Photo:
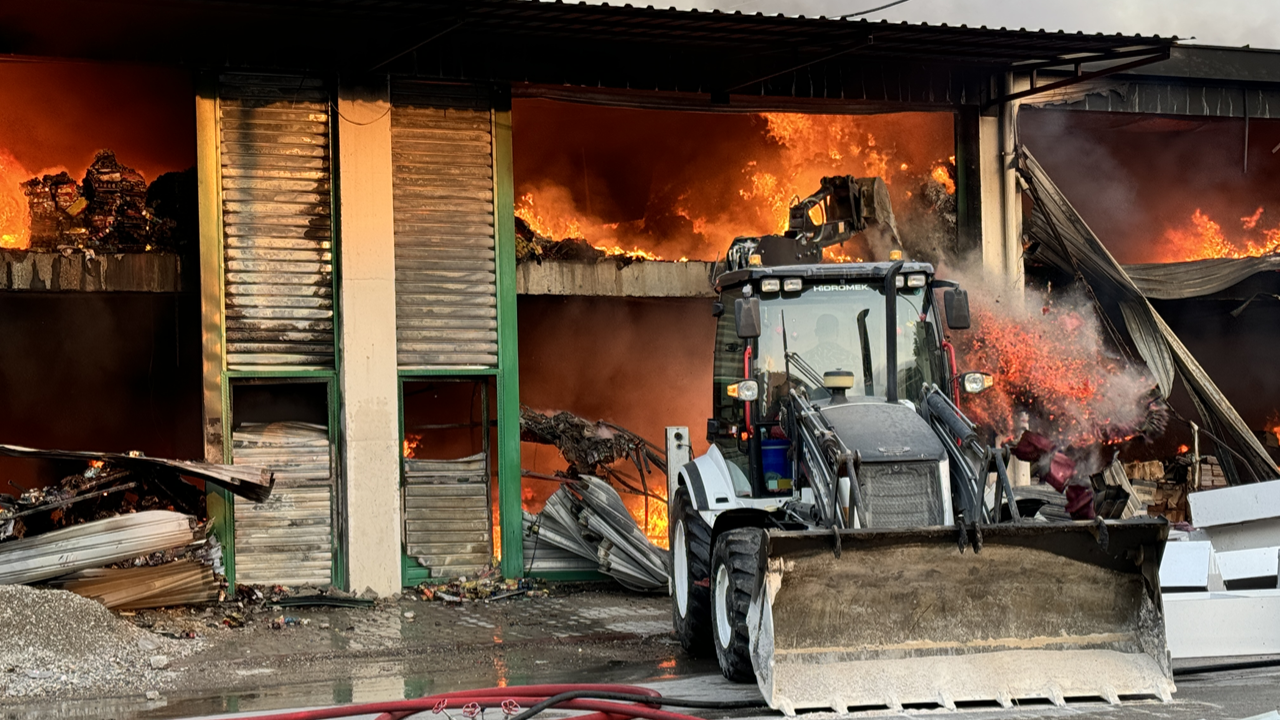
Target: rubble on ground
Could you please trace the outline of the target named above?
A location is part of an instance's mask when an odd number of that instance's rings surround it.
[[[533,597],[543,597],[547,595],[546,583],[532,578],[506,579],[496,575],[470,579],[463,577],[439,584],[424,583],[414,590],[421,600],[446,602],[493,601],[522,596]]]
[[[0,695],[8,698],[55,696],[70,691],[107,695],[140,694],[164,688],[177,676],[167,669],[172,663],[198,649],[198,644],[180,642],[158,636],[117,617],[97,602],[63,590],[40,589],[19,585],[0,585]]]

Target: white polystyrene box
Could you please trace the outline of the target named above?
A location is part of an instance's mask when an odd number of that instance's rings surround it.
[[[1183,541],[1166,543],[1159,574],[1161,588],[1202,589],[1207,589],[1211,555],[1213,551],[1210,543],[1205,541]]]
[[[1192,524],[1201,528],[1240,523],[1280,516],[1280,482],[1267,481],[1263,482],[1191,493],[1189,497]]]

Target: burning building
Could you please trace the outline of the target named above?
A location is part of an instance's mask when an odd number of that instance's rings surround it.
[[[11,51],[31,61],[0,66],[23,81],[4,86],[27,117],[0,116],[0,298],[2,323],[4,366],[28,368],[2,390],[12,440],[33,446],[115,449],[272,467],[277,490],[266,504],[209,489],[207,508],[235,581],[327,584],[388,592],[405,584],[481,571],[495,552],[506,575],[525,575],[521,512],[541,506],[566,461],[550,446],[521,442],[520,406],[610,422],[659,443],[668,424],[698,428],[710,414],[711,273],[734,237],[782,230],[793,198],[810,194],[824,175],[854,174],[885,179],[907,253],[944,264],[966,258],[1013,287],[1024,278],[1023,180],[1008,162],[1018,149],[1019,104],[1071,98],[1119,62],[1158,61],[1183,50],[1160,38],[1092,36],[500,0],[403,6],[228,2],[212,18],[201,3],[144,1],[125,12],[56,1],[13,10]],[[119,64],[86,62],[53,71],[45,58],[73,56],[94,60],[134,60],[177,83],[135,82]],[[633,492],[624,501],[651,538],[663,539],[661,502]],[[881,249],[857,241],[828,251],[830,259],[876,259]],[[57,106],[29,87],[72,87],[75,81],[90,87]],[[159,86],[177,95],[172,108],[141,90]],[[97,123],[70,120],[70,107],[93,115]],[[36,388],[52,387],[60,402],[44,402]],[[89,409],[62,423],[61,408]],[[799,59],[779,46],[813,48]]]

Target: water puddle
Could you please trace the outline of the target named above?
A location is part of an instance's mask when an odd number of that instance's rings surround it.
[[[0,720],[45,720],[51,718],[114,718],[120,720],[156,720],[172,718],[189,718],[317,706],[397,700],[471,688],[552,683],[645,683],[716,672],[714,661],[695,661],[677,653],[654,664],[612,660],[567,670],[558,662],[520,653],[505,653],[484,664],[451,662],[450,657],[424,657],[395,661],[377,660],[361,666],[350,676],[335,680],[271,685],[271,671],[258,668],[237,672],[242,679],[248,672],[261,685],[257,689],[183,696],[171,693],[156,699],[128,698],[66,701],[0,708]]]

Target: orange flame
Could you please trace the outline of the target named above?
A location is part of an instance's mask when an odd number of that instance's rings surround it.
[[[91,468],[101,468],[105,466],[105,461],[99,460],[91,460],[87,462]]]
[[[1182,454],[1187,453],[1190,449],[1188,445],[1184,444],[1180,444],[1177,449],[1177,454]]]
[[[423,437],[419,434],[406,433],[402,445],[402,457],[407,458],[413,458],[418,447],[421,443]]]
[[[954,195],[956,191],[956,186],[955,182],[952,178],[951,173],[947,167],[943,165],[937,165],[931,172],[930,176],[936,182],[944,186],[947,194]]]
[[[9,249],[27,249],[30,245],[30,212],[27,199],[20,185],[30,178],[30,174],[19,164],[9,151],[0,148],[0,248]]]
[[[617,244],[611,231],[617,231],[618,223],[607,224],[597,223],[591,226],[586,219],[579,217],[571,199],[559,187],[544,191],[546,196],[541,203],[534,192],[528,192],[521,196],[516,204],[515,215],[521,219],[538,235],[552,240],[587,239],[588,232],[585,228],[590,227],[592,236],[608,235],[608,240],[592,242],[592,246],[609,257],[622,256],[634,260],[660,261],[664,259],[659,255],[637,247],[628,250]],[[687,258],[682,257],[680,262],[688,262]]]
[[[973,295],[972,319],[981,332],[958,333],[954,339],[962,369],[993,373],[995,385],[978,395],[962,394],[963,409],[976,423],[994,429],[1002,439],[1013,439],[1025,424],[1059,444],[1077,445],[1118,442],[1128,438],[1146,415],[1146,395],[1154,384],[1139,368],[1113,357],[1105,343],[1098,319],[1087,300],[1069,294],[1051,302],[1028,291],[1028,302],[1021,307],[982,295]]]
[[[588,192],[580,198],[556,181],[534,181],[521,187],[515,212],[537,235],[552,239],[579,238],[608,254],[649,260],[676,257],[709,260],[719,256],[735,237],[785,232],[788,227],[792,203],[816,191],[822,177],[840,175],[883,178],[887,184],[909,177],[896,194],[910,196],[907,187],[931,176],[951,194],[956,190],[945,160],[938,158],[937,128],[911,114],[893,125],[859,116],[761,113],[758,137],[742,146],[752,148],[707,170],[678,176],[680,184],[655,188],[650,198],[654,214],[610,224],[577,202],[591,203]]]
[[[1228,238],[1221,225],[1197,207],[1186,227],[1169,229],[1164,236],[1164,249],[1158,261],[1165,262],[1177,262],[1221,258],[1259,257],[1280,252],[1280,227],[1259,230],[1257,226],[1265,210],[1260,206],[1254,214],[1240,218],[1245,237],[1239,238]]]

